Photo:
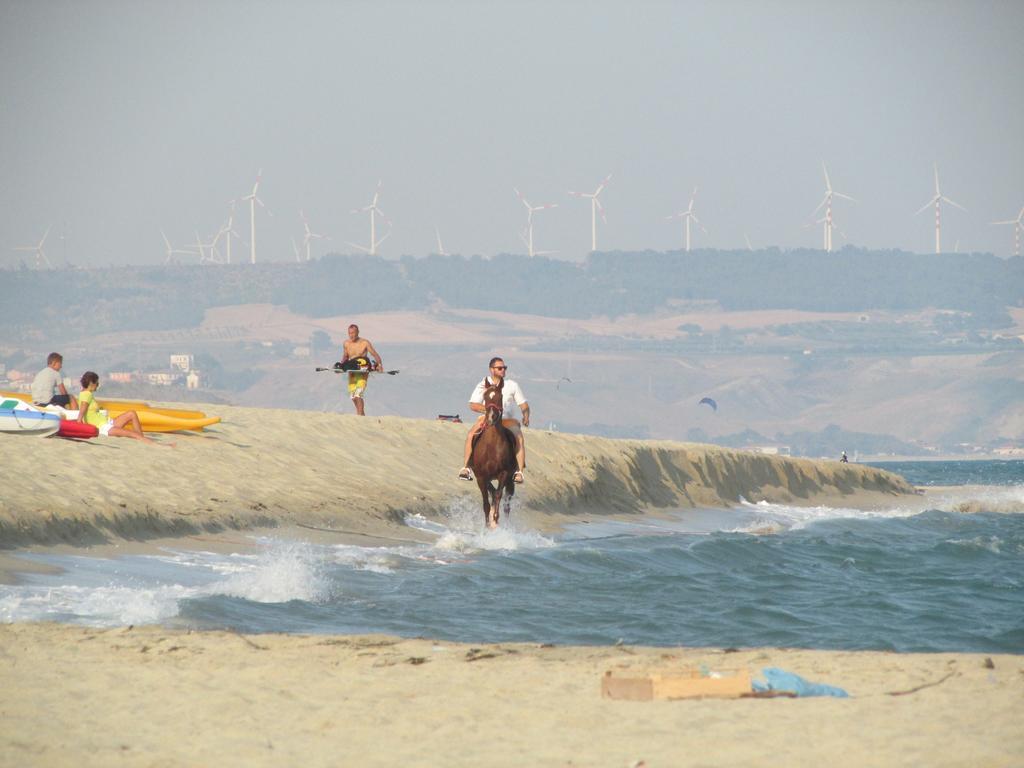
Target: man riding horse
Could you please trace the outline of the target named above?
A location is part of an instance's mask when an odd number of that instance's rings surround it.
[[[459,479],[472,480],[472,474],[469,468],[474,439],[485,426],[485,414],[484,391],[489,385],[502,387],[502,424],[514,434],[516,449],[516,458],[518,469],[513,476],[514,483],[523,483],[525,466],[525,443],[519,420],[514,418],[513,407],[517,404],[522,414],[522,426],[529,427],[530,411],[529,405],[518,383],[505,378],[507,368],[502,358],[494,356],[489,363],[489,374],[474,390],[469,402],[470,409],[481,414],[470,430],[466,440],[464,454],[464,465],[459,474]]]

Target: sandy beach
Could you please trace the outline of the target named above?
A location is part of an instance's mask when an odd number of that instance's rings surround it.
[[[1024,682],[1023,657],[959,653],[919,654],[807,650],[541,646],[528,644],[467,645],[445,641],[368,636],[247,635],[154,626],[107,629],[25,623],[0,626],[0,766],[393,765],[470,766],[891,765],[1020,765],[1024,749],[1019,723]],[[9,580],[36,564],[18,558],[20,551],[65,551],[102,555],[142,550],[173,540],[175,546],[232,551],[251,546],[248,532],[271,528],[284,535],[372,544],[424,538],[402,522],[409,512],[437,519],[454,505],[479,504],[477,486],[455,480],[465,425],[387,417],[362,419],[335,414],[220,407],[224,423],[199,435],[158,435],[163,449],[120,439],[86,442],[16,438],[5,440],[6,489],[0,505],[0,569]],[[660,510],[734,505],[740,499],[853,507],[924,502],[903,479],[867,466],[774,457],[691,444],[612,440],[530,430],[528,480],[517,512],[525,525],[549,532],[570,521],[658,514]],[[601,699],[602,674],[670,673],[702,666],[715,671],[777,667],[848,690],[852,699],[701,700],[634,702]]]
[[[744,650],[616,647],[542,647],[517,643],[481,646],[383,637],[287,636],[175,631],[157,627],[96,630],[66,625],[0,625],[0,766],[280,766],[645,766],[652,768],[689,765],[1016,766],[1024,757],[1024,733],[1019,727],[1024,688],[1024,658],[962,654],[903,654],[763,649]],[[716,671],[775,666],[846,689],[852,698],[693,700],[636,702],[601,699],[600,680],[606,670],[625,675],[703,666]]]

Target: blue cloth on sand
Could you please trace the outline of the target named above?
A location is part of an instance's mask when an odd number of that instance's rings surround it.
[[[778,691],[794,693],[799,697],[822,696],[829,696],[843,698],[849,697],[848,693],[840,688],[824,684],[811,682],[793,673],[777,668],[764,668],[762,672],[764,680],[753,680],[753,688],[754,692]]]

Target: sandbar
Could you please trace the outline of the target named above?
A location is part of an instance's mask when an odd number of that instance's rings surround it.
[[[441,517],[453,504],[480,503],[477,485],[456,480],[467,425],[390,416],[361,418],[337,413],[209,406],[224,422],[202,432],[155,436],[163,448],[121,438],[74,440],[3,435],[5,489],[0,501],[0,550],[42,545],[100,546],[116,541],[140,541],[293,526],[347,534],[390,538],[416,536],[405,524],[407,514]],[[912,498],[916,490],[895,474],[862,465],[772,456],[705,445],[664,441],[618,440],[534,429],[528,430],[527,481],[517,492],[524,523],[543,531],[553,531],[581,516],[634,516],[670,509],[728,507],[742,500],[863,507]]]

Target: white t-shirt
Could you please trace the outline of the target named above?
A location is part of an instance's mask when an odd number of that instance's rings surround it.
[[[48,366],[36,375],[31,386],[31,396],[33,402],[42,404],[49,403],[54,396],[60,394],[59,387],[62,382],[62,378],[59,372]]]
[[[503,384],[502,392],[503,396],[503,419],[514,419],[519,416],[512,410],[515,405],[521,406],[527,403],[525,396],[517,383],[512,380],[505,378]],[[482,380],[473,391],[469,403],[484,404],[483,397],[485,386]],[[491,381],[489,376],[487,381]]]

